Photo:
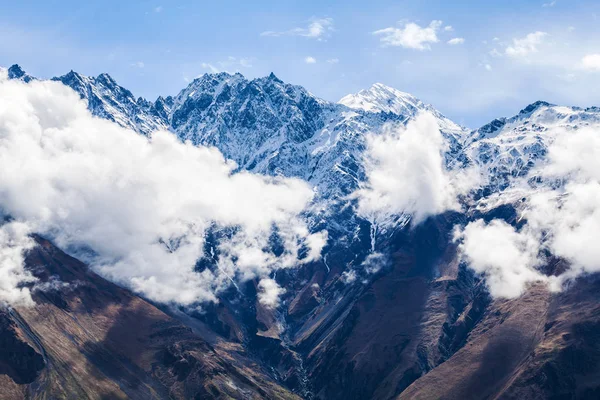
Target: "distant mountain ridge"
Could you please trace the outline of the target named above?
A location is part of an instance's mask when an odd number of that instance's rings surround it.
[[[225,157],[236,162],[240,168],[258,173],[300,178],[309,182],[316,190],[315,210],[322,210],[312,219],[315,227],[322,218],[318,215],[337,213],[347,205],[346,197],[357,189],[364,180],[364,153],[367,133],[377,132],[387,123],[405,124],[422,111],[430,112],[434,116],[451,145],[448,158],[453,158],[460,150],[468,132],[428,105],[411,96],[380,84],[356,95],[360,100],[360,108],[347,97],[338,103],[329,102],[315,96],[302,87],[285,83],[272,73],[266,77],[249,80],[238,74],[220,73],[203,75],[195,79],[174,97],[158,97],[154,102],[138,98],[105,73],[91,78],[73,71],[53,79],[73,88],[86,102],[93,115],[113,121],[122,126],[146,135],[157,129],[170,130],[182,140],[190,140],[193,144],[217,147]],[[330,225],[333,234],[347,235],[356,228],[357,222],[346,212],[344,219],[351,219],[350,223],[340,220]],[[13,80],[29,76],[16,64],[9,69],[21,72],[12,74]]]

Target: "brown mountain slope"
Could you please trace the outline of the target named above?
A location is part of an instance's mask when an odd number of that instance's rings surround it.
[[[39,245],[27,255],[27,266],[45,284],[42,290],[34,291],[35,306],[6,310],[0,313],[0,383],[4,389],[0,393],[2,399],[34,398],[105,399],[129,398],[135,399],[170,398],[181,399],[206,399],[221,398],[252,399],[265,398],[276,399],[297,397],[272,381],[262,368],[245,356],[241,350],[232,345],[211,346],[190,329],[142,299],[92,273],[84,264],[62,252],[48,241],[36,237]]]
[[[456,255],[456,247],[449,239],[456,215],[448,214],[430,220],[413,230],[400,232],[386,245],[393,250],[390,265],[369,283],[342,287],[329,298],[322,302],[305,321],[294,338],[294,346],[305,355],[305,365],[315,399],[389,399],[400,393],[416,379],[437,365],[444,356],[440,344],[446,322],[452,322],[458,312],[472,300],[473,294],[470,281],[459,274]]]
[[[600,277],[593,276],[580,279],[570,288],[559,294],[550,294],[544,288],[534,287],[517,300],[493,301],[482,320],[470,334],[465,345],[449,359],[416,381],[397,398],[404,399],[600,399]]]

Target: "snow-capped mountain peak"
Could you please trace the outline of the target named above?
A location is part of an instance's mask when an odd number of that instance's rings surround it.
[[[381,83],[375,83],[370,88],[361,90],[357,93],[344,96],[338,103],[350,108],[364,111],[372,113],[389,113],[399,115],[408,119],[415,116],[420,112],[425,111],[430,113],[436,117],[441,130],[454,133],[458,136],[464,133],[465,129],[444,116],[431,105],[427,104],[410,94],[388,86]]]
[[[384,112],[397,114],[401,115],[412,114],[421,109],[425,108],[425,104],[410,94],[403,92],[380,83],[375,83],[370,88],[362,90],[355,94],[350,94],[343,97],[339,103],[351,108],[364,110],[370,112]]]
[[[16,79],[21,80],[25,82],[30,82],[30,81],[35,79],[35,78],[26,73],[18,64],[13,65],[7,69],[8,77],[10,79]]]
[[[66,74],[52,79],[52,80],[61,82],[74,90],[88,103],[88,107],[94,115],[111,120],[124,127],[133,129],[143,134],[147,134],[158,129],[167,129],[165,116],[164,104],[160,104],[158,109],[150,102],[141,98],[136,99],[130,91],[121,86],[106,72],[94,77],[85,76],[73,71]]]
[[[515,178],[526,176],[534,164],[546,156],[548,148],[562,132],[574,131],[583,127],[600,123],[600,110],[596,107],[583,108],[577,107],[558,106],[542,101],[537,101],[524,108],[514,117],[496,119],[473,132],[467,142],[464,149],[468,157],[486,169],[492,190],[503,190],[508,187]]]

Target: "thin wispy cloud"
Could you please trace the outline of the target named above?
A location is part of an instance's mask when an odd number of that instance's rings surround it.
[[[319,40],[323,40],[330,36],[334,29],[334,20],[331,18],[312,18],[306,27],[298,27],[283,31],[266,31],[259,34],[262,36],[269,37],[292,36],[299,36]]]
[[[237,72],[243,68],[252,68],[252,59],[248,58],[238,58],[233,56],[229,56],[226,60],[220,61],[218,62],[219,68],[227,72]]]
[[[463,44],[465,41],[465,39],[460,37],[456,37],[458,38],[453,38],[448,41],[447,43],[450,45],[456,45]]]
[[[203,62],[202,64],[201,62],[201,67],[207,70],[211,73],[217,73],[221,72],[221,70],[213,65],[212,64]]]
[[[495,48],[493,48],[488,54],[493,57],[502,57],[503,55],[503,53],[502,53]]]
[[[400,27],[390,27],[373,32],[373,34],[380,37],[380,41],[384,47],[392,46],[418,50],[431,50],[430,44],[439,42],[437,35],[443,21],[434,20],[427,27],[422,27],[413,22],[406,23]]]
[[[205,70],[211,73],[217,73],[221,72],[234,73],[242,71],[244,69],[252,68],[252,59],[243,57],[241,58],[230,56],[226,60],[218,61],[215,63],[211,63],[203,62],[200,66]]]
[[[507,47],[505,51],[506,55],[513,57],[524,57],[532,53],[538,52],[538,48],[543,42],[543,40],[549,35],[545,32],[538,31],[531,33],[522,38],[517,38],[513,39],[513,43]]]
[[[585,70],[589,71],[600,72],[600,54],[591,54],[584,56],[581,61],[581,67]]]
[[[557,1],[555,0],[545,3],[543,3],[542,7],[546,8],[553,7],[557,4]]]
[[[326,62],[330,64],[335,64],[339,63],[339,59],[337,58],[330,58],[332,59],[328,59]]]

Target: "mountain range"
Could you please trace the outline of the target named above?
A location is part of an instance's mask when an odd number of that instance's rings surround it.
[[[334,103],[320,99],[302,87],[285,83],[274,75],[250,80],[238,73],[204,74],[175,95],[149,100],[135,97],[107,74],[89,78],[73,71],[53,79],[75,90],[93,115],[147,136],[156,130],[167,130],[193,145],[214,146],[239,169],[265,175],[301,178],[315,189],[315,197],[306,215],[311,231],[326,229],[330,237],[320,260],[279,272],[273,277],[285,290],[280,306],[273,310],[257,302],[257,280],[249,280],[221,294],[218,302],[204,305],[201,310],[154,303],[99,276],[86,265],[42,236],[34,237],[38,245],[26,255],[26,266],[50,289],[34,293],[34,307],[8,307],[0,312],[0,380],[5,388],[0,398],[120,398],[421,399],[476,399],[598,398],[600,394],[600,282],[595,274],[575,280],[567,289],[556,292],[534,283],[523,295],[509,299],[492,297],[483,275],[475,273],[460,256],[454,227],[478,220],[499,219],[514,227],[521,227],[522,193],[514,189],[515,182],[525,178],[546,157],[560,130],[570,132],[600,123],[600,108],[565,107],[537,101],[510,118],[499,118],[475,130],[462,127],[413,96],[379,83]],[[395,215],[383,223],[357,214],[351,194],[363,187],[368,175],[365,157],[369,135],[391,125],[407,125],[423,112],[433,116],[445,141],[444,162],[449,171],[477,165],[486,179],[456,208],[413,224],[410,213]],[[539,269],[547,276],[557,276],[568,267],[568,260],[550,255]],[[15,64],[7,70],[9,79],[36,80]],[[384,253],[389,260],[373,270],[365,267],[368,258]],[[71,284],[68,289],[50,284],[57,279]]]

